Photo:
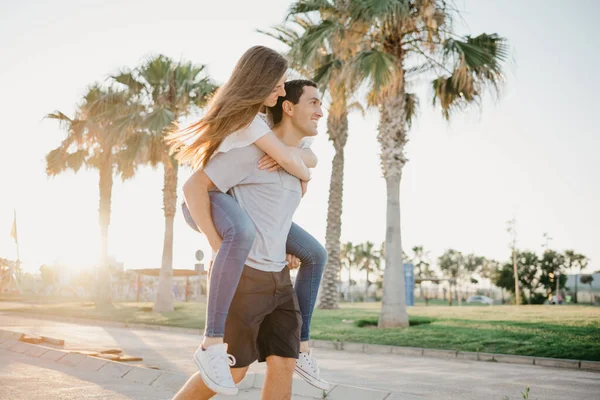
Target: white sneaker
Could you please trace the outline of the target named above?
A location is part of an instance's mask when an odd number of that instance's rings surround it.
[[[304,352],[299,352],[299,357],[296,361],[295,372],[299,375],[306,381],[313,386],[317,388],[325,391],[329,389],[329,384],[324,380],[320,377],[320,371],[315,358],[312,355],[312,348],[308,353]]]
[[[235,365],[236,359],[231,355],[227,354],[227,343],[210,346],[204,351],[201,345],[196,351],[194,355],[194,360],[199,369],[202,379],[208,388],[219,394],[228,395],[238,395],[238,389],[233,380],[229,367]]]

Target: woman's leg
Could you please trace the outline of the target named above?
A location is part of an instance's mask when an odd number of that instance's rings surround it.
[[[313,237],[307,232],[296,224],[293,223],[289,232],[286,247],[286,252],[297,257],[302,261],[296,277],[295,288],[302,317],[301,342],[302,342],[301,351],[308,351],[308,341],[310,337],[310,324],[314,307],[316,303],[318,291],[323,272],[327,259],[327,252],[323,246]]]
[[[211,204],[211,211],[214,224],[223,240],[213,264],[209,272],[205,335],[205,346],[218,343],[222,343],[227,315],[249,253],[253,244],[256,233],[255,226],[246,213],[232,196],[219,192],[213,191],[209,193]],[[186,222],[196,230],[198,230],[184,202],[183,211]],[[213,338],[217,341],[212,341],[206,338]]]

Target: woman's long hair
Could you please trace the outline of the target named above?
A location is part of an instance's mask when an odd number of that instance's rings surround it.
[[[176,158],[182,163],[191,165],[195,170],[204,167],[225,138],[232,133],[250,124],[264,103],[288,68],[288,62],[284,57],[275,51],[263,46],[254,46],[246,51],[238,61],[228,81],[216,91],[204,116],[197,122],[182,130],[176,131],[167,136],[166,142],[171,148],[171,154],[177,153]]]

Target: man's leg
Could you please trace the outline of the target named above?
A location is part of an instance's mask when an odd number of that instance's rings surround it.
[[[264,400],[287,400],[291,399],[292,387],[292,378],[296,362],[296,358],[286,358],[272,355],[266,358],[267,370],[264,385],[262,390],[261,399]]]
[[[200,400],[209,399],[215,395],[216,393],[209,389],[205,384],[199,372],[197,372],[190,378],[175,396],[172,400]],[[244,367],[240,368],[231,368],[231,373],[235,383],[237,384],[242,381],[246,374],[248,367]]]

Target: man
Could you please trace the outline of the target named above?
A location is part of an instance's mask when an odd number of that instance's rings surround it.
[[[253,246],[252,258],[260,262],[245,267],[227,317],[224,340],[232,357],[230,364],[232,377],[237,384],[243,379],[250,364],[257,360],[267,362],[267,373],[263,389],[263,399],[290,399],[292,378],[300,348],[300,329],[302,321],[298,304],[290,279],[289,268],[285,266],[287,233],[291,225],[293,215],[301,200],[303,188],[299,179],[282,170],[271,172],[259,169],[258,164],[264,153],[253,145],[216,154],[203,170],[195,172],[188,182],[208,202],[208,190],[215,187],[224,192],[230,191],[255,224],[257,234]],[[315,84],[309,81],[299,80],[286,83],[286,98],[280,98],[274,114],[274,121],[279,122],[272,130],[283,143],[289,146],[297,146],[303,138],[317,135],[317,122],[322,116],[320,97]],[[204,383],[198,372],[189,379],[174,399],[207,399],[215,394]]]

